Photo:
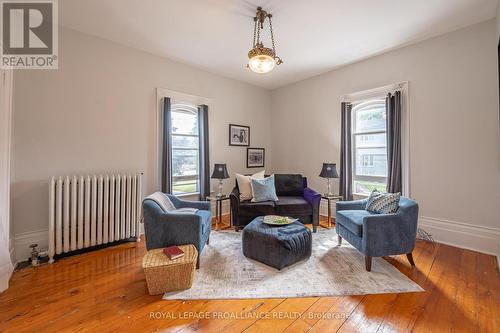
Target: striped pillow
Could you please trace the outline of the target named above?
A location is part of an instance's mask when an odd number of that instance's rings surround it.
[[[165,193],[161,192],[156,192],[143,199],[145,200],[147,199],[155,201],[162,209],[165,213],[171,212],[175,210],[176,210],[176,208],[170,199]]]
[[[366,210],[374,213],[383,214],[395,213],[399,209],[399,204],[401,193],[381,193],[376,190],[374,190],[371,194],[367,202],[366,206]]]

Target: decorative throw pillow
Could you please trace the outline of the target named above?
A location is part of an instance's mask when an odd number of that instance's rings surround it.
[[[371,194],[367,202],[366,209],[368,211],[375,213],[383,214],[394,213],[398,210],[401,193],[382,193],[374,190]]]
[[[275,182],[274,175],[270,176],[270,177],[262,179],[257,179],[251,178],[251,182],[253,197],[251,201],[253,202],[274,201],[278,201],[278,198],[276,194],[275,186]]]
[[[244,201],[245,200],[250,200],[253,198],[252,193],[251,180],[252,178],[257,179],[264,179],[265,171],[265,170],[258,172],[250,176],[243,175],[236,173],[236,179],[238,186],[240,194],[240,200]]]
[[[165,193],[161,192],[155,192],[144,199],[149,199],[155,201],[162,209],[165,213],[174,211],[176,208],[170,199]]]

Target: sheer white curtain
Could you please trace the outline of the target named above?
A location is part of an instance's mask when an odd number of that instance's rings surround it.
[[[11,114],[12,82],[12,72],[2,70],[0,80],[0,292],[4,291],[8,286],[8,282],[13,268],[10,257],[9,244],[9,240],[10,236],[9,231],[9,217],[10,161]]]

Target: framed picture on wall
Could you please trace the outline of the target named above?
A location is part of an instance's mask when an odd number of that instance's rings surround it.
[[[263,148],[247,148],[247,168],[249,168],[264,167],[265,159],[265,149]]]
[[[241,125],[229,124],[229,145],[232,146],[247,146],[247,148],[250,144],[250,127]]]

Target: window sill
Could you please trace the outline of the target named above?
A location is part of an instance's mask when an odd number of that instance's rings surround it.
[[[353,198],[356,199],[365,199],[369,197],[370,195],[371,194],[359,193],[353,193]]]
[[[194,196],[198,196],[201,194],[198,192],[192,192],[194,193],[190,193],[176,194],[175,196],[180,198],[185,197]]]

